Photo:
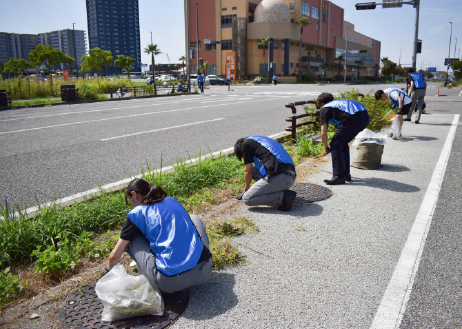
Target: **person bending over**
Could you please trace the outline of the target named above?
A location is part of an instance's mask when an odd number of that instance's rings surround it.
[[[389,88],[384,90],[377,90],[375,96],[376,100],[385,100],[389,99],[398,109],[396,113],[399,122],[400,128],[400,132],[403,125],[403,115],[407,115],[411,109],[412,103],[412,99],[407,93],[400,89],[396,88]],[[390,135],[393,139],[397,139],[401,137],[401,133],[399,137],[391,134]]]
[[[152,285],[156,285],[162,292],[172,293],[205,283],[210,278],[212,269],[212,257],[209,247],[209,242],[205,227],[197,215],[189,215],[183,207],[176,199],[167,196],[166,192],[160,187],[151,185],[145,179],[135,179],[129,183],[125,197],[127,204],[128,200],[134,208],[129,212],[118,241],[110,255],[106,267],[107,272],[117,264],[122,254],[125,250],[137,264],[138,272],[144,275]]]
[[[349,142],[355,138],[357,134],[366,128],[369,122],[369,116],[366,107],[359,102],[347,99],[334,100],[333,94],[328,93],[323,93],[318,96],[317,103],[318,108],[321,108],[320,117],[322,143],[326,150],[326,154],[332,153],[333,178],[329,180],[327,179],[323,181],[329,185],[336,185],[343,184],[347,181],[351,181],[350,166]],[[328,123],[332,123],[338,126],[329,146],[327,133]]]
[[[250,206],[263,205],[279,205],[278,209],[282,211],[290,211],[297,193],[288,189],[295,183],[296,174],[295,167],[293,160],[281,144],[268,137],[262,136],[250,136],[250,137],[238,139],[234,147],[234,152],[239,161],[243,158],[245,167],[245,191],[236,198],[240,200],[242,199],[246,205]],[[250,185],[253,178],[257,182],[252,185]]]

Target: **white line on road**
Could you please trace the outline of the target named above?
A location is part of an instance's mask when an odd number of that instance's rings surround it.
[[[177,112],[190,110],[197,109],[201,109],[208,108],[212,106],[214,107],[223,106],[229,106],[231,103],[224,103],[222,104],[217,104],[186,108],[169,110],[165,111],[151,112],[122,116],[107,118],[92,120],[88,120],[68,123],[46,126],[18,130],[12,131],[0,132],[0,135],[2,135],[32,131],[62,127],[81,124],[88,123],[100,122],[114,120],[130,118],[141,116],[153,115],[160,114]],[[259,99],[254,101],[249,101],[233,102],[232,105],[247,103],[251,103],[257,101],[268,101],[278,99],[276,98],[267,98],[263,100]]]
[[[439,195],[444,176],[449,159],[460,115],[456,114],[454,119],[430,182],[418,213],[391,279],[374,318],[371,329],[396,329],[400,327],[411,292],[420,261]]]
[[[129,134],[112,137],[103,139],[100,140],[102,141],[106,141],[123,138],[135,136],[143,134],[151,133],[161,131],[185,127],[195,125],[212,122],[218,121],[225,120],[225,118],[220,118],[216,119],[191,123],[180,125],[151,130],[149,131],[140,132]]]

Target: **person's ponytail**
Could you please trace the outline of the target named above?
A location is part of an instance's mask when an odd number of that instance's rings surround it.
[[[150,191],[145,195],[142,201],[142,204],[149,205],[158,203],[162,202],[165,197],[167,197],[167,193],[160,187],[159,186],[151,185]]]
[[[165,197],[167,197],[167,193],[159,186],[152,185],[147,181],[143,179],[139,178],[131,181],[128,186],[125,196],[125,200],[127,204],[129,204],[128,200],[130,196],[132,191],[133,191],[143,196],[143,200],[142,200],[141,204],[148,205],[162,202]]]

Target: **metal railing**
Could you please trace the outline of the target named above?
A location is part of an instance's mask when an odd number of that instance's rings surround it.
[[[290,131],[294,144],[296,140],[296,132],[297,128],[308,125],[312,124],[316,124],[319,120],[320,111],[318,110],[313,113],[306,113],[297,115],[297,111],[296,106],[299,106],[308,104],[312,104],[316,105],[318,103],[314,100],[309,101],[300,101],[286,104],[285,107],[291,109],[292,113],[291,117],[285,119],[286,122],[291,122],[291,126],[287,127],[284,131]],[[306,117],[316,117],[314,120],[302,122],[297,124],[297,119],[305,118]]]

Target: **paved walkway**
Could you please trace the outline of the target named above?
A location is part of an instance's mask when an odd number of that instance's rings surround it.
[[[385,149],[382,161],[383,166],[378,170],[361,170],[352,168],[353,183],[332,187],[334,194],[330,199],[309,205],[299,205],[289,213],[283,213],[271,208],[242,208],[237,215],[252,218],[260,229],[259,233],[238,238],[239,244],[250,248],[240,248],[247,258],[244,265],[213,273],[211,282],[195,291],[186,312],[173,328],[369,328],[380,305],[420,207],[454,118],[454,114],[449,114],[450,108],[457,106],[460,114],[462,108],[461,103],[430,103],[420,125],[405,123],[402,140],[390,140]],[[331,163],[326,161],[317,173],[306,177],[309,182],[324,185],[322,180],[331,177]]]

